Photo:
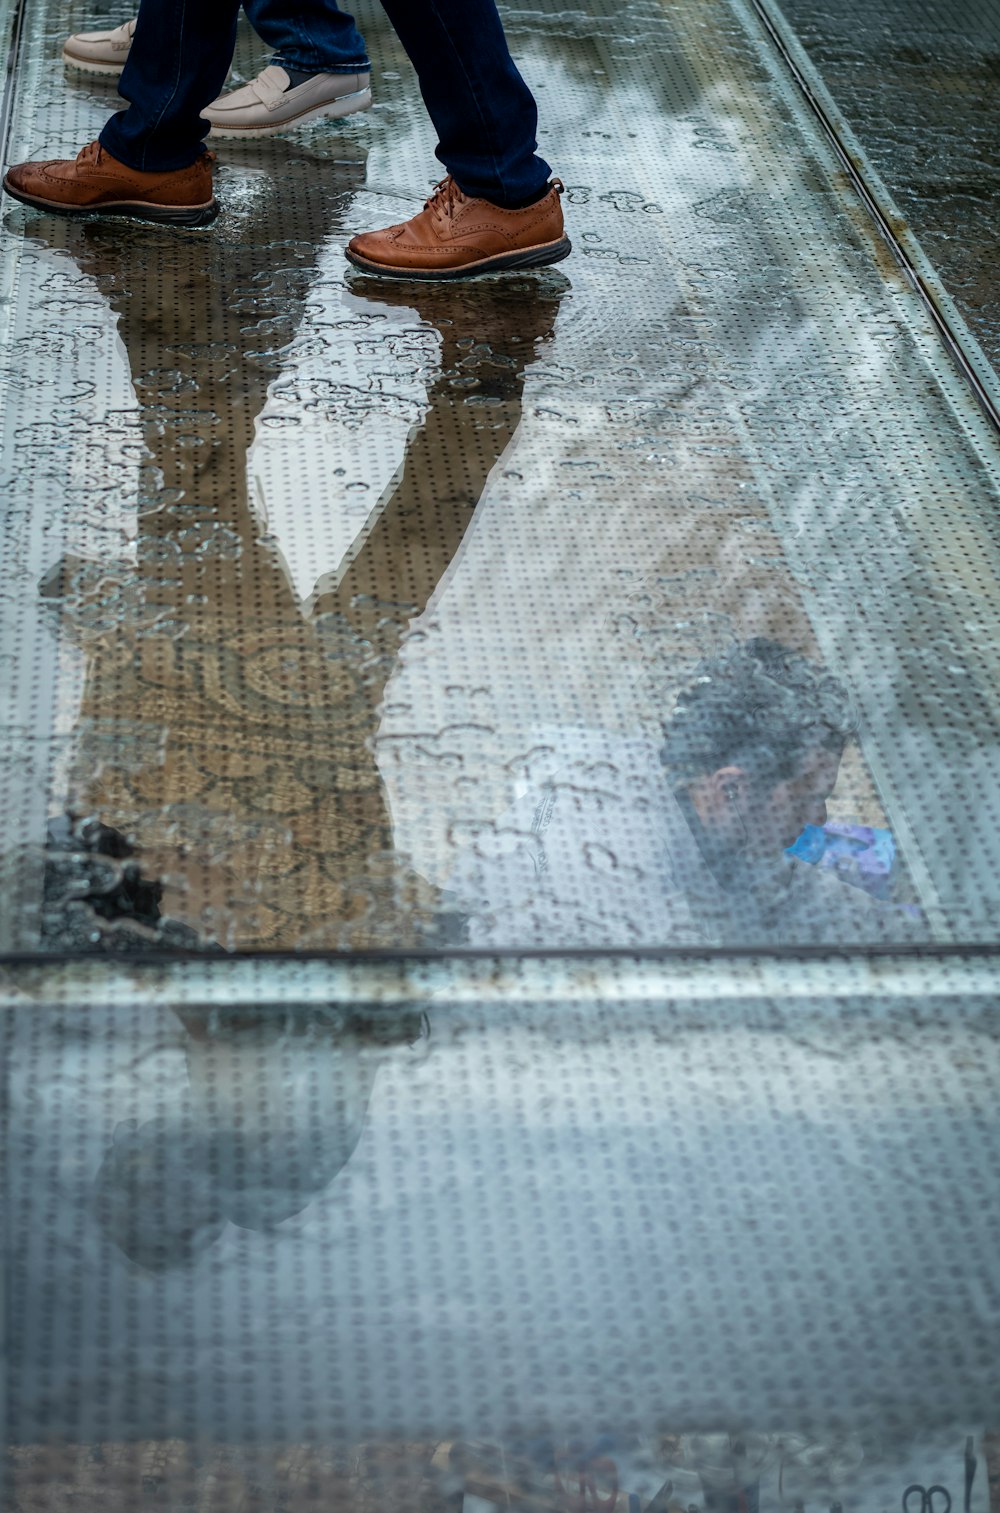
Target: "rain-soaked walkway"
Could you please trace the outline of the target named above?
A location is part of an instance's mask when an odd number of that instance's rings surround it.
[[[995,256],[1000,226],[1000,9],[986,0],[951,0],[947,7],[920,0],[881,0],[877,7],[855,0],[826,5],[820,0],[783,0],[784,32],[810,61],[884,186],[901,211],[994,368],[1000,368],[1000,295]]]
[[[432,141],[393,35],[371,14],[380,105],[368,118],[222,153],[223,222],[205,237],[8,211],[5,643],[17,662],[3,783],[7,949],[77,950],[104,934],[113,861],[82,863],[45,848],[46,825],[90,815],[130,838],[142,876],[163,889],[113,930],[116,944],[160,939],[237,950],[411,946],[457,939],[506,947],[736,943],[995,938],[1000,872],[980,837],[997,782],[997,445],[912,292],[895,270],[754,15],[696,1],[608,13],[512,12],[514,46],[542,101],[543,145],[564,178],[576,254],[567,270],[456,289],[372,282],[345,267],[341,246],[353,230],[408,213],[430,180]],[[861,727],[829,808],[836,819],[892,832],[896,855],[886,907],[813,906],[811,888],[768,926],[749,891],[713,913],[659,907],[656,848],[626,835],[662,824],[661,723],[703,658],[760,635],[816,657],[848,685]],[[56,42],[85,12],[29,11],[8,157],[66,153],[98,129],[114,91],[63,71]],[[523,836],[554,781],[561,855],[537,888]],[[245,74],[260,56],[248,36],[239,56]]]
[[[433,1510],[551,1509],[553,1513],[896,1508],[907,1482],[944,1483],[969,1513],[996,1513],[1000,1411],[1000,1122],[996,1119],[1000,744],[1000,441],[922,297],[891,255],[774,38],[745,0],[598,0],[579,11],[554,2],[504,11],[518,61],[541,102],[543,150],[564,181],[573,257],[557,269],[458,286],[372,282],[342,259],[351,233],[413,213],[433,179],[432,141],[406,61],[377,7],[359,8],[375,67],[371,113],[246,147],[220,143],[221,218],[207,234],[52,218],[5,204],[3,227],[1,930],[6,1167],[8,1496],[14,1509]],[[69,154],[97,132],[115,94],[58,63],[60,39],[113,13],[77,0],[26,0],[15,21],[7,160]],[[996,379],[929,259],[918,271],[989,401]],[[249,78],[265,55],[247,30],[235,66]]]

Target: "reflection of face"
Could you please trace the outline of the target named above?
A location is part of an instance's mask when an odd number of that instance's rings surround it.
[[[748,835],[748,849],[758,854],[778,852],[791,845],[807,825],[823,826],[827,819],[827,801],[836,784],[840,763],[840,753],[818,748],[805,756],[789,778],[770,788],[761,785],[750,792],[744,816]]]

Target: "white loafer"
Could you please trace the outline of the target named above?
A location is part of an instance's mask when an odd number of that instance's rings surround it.
[[[248,84],[221,96],[201,112],[202,116],[210,121],[212,138],[254,138],[275,135],[317,119],[342,117],[371,107],[370,73],[335,74],[321,73],[312,76],[299,85],[289,88],[289,76],[281,66],[271,64]]]
[[[66,64],[80,71],[107,76],[119,76],[127,60],[136,24],[134,18],[111,30],[80,33],[69,36],[63,44],[62,59]]]

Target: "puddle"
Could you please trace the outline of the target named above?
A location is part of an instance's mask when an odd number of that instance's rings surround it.
[[[35,955],[0,975],[5,1118],[7,1503],[14,1509],[493,1513],[890,1513],[998,1513],[996,1039],[989,968],[938,948],[997,945],[1000,871],[989,837],[1000,777],[998,445],[910,289],[878,246],[813,119],[740,0],[512,8],[510,35],[542,107],[543,149],[564,181],[574,256],[555,270],[453,287],[368,282],[341,255],[352,232],[411,212],[436,175],[414,82],[380,11],[364,12],[377,106],[369,115],[219,154],[223,215],[205,235],[51,218],[6,206],[0,573],[0,951]],[[27,14],[10,157],[69,150],[94,135],[111,91],[60,70],[58,38],[98,18],[44,1]],[[261,57],[244,30],[236,67],[251,78]]]
[[[5,1357],[11,1506],[129,1507],[148,1497],[181,1509],[195,1496],[219,1511],[323,1506],[342,1477],[338,1507],[423,1508],[540,1507],[566,1513],[579,1489],[614,1513],[654,1508],[738,1509],[757,1487],[760,1508],[894,1509],[910,1484],[943,1485],[975,1513],[992,1513],[990,1477],[996,1475],[996,1204],[995,1027],[941,999],[831,1010],[820,996],[790,1008],[725,999],[688,1007],[675,1000],[452,1005],[438,997],[363,1011],[346,1003],[280,1008],[262,1003],[7,1010],[1,1025],[8,1082],[7,1203],[20,1239],[5,1280],[12,1308]]]
[[[543,83],[547,148],[566,180],[577,255],[562,269],[457,287],[378,283],[354,274],[341,257],[346,236],[424,185],[427,136],[397,44],[375,18],[385,104],[395,112],[221,153],[222,220],[201,237],[8,210],[5,235],[13,267],[3,489],[12,569],[3,610],[18,658],[7,696],[13,758],[5,770],[7,947],[56,953],[81,949],[80,906],[52,883],[49,826],[92,822],[123,836],[159,911],[152,937],[195,950],[853,944],[995,939],[997,871],[980,850],[977,796],[994,791],[997,453],[902,281],[877,261],[840,177],[783,75],[724,7],[708,22],[684,7],[642,7],[586,33],[574,12],[515,12],[512,31],[526,75]],[[763,701],[799,707],[750,739],[731,735],[761,692],[730,678],[727,713],[683,783],[659,761],[675,707],[702,681],[758,642],[794,670]],[[28,38],[12,152],[82,134],[104,96],[58,71],[41,11]],[[889,887],[874,901],[852,874],[783,855],[802,825],[828,822],[884,835],[895,859]],[[833,737],[809,701],[833,677],[851,711]],[[541,743],[556,753],[544,780],[516,777],[519,754]],[[818,749],[834,753],[821,792],[805,794],[803,764]],[[97,918],[87,948],[121,950],[130,932]],[[597,790],[579,772],[594,760],[613,775]],[[619,57],[626,22],[644,47]],[[768,829],[766,811],[785,802],[787,823]],[[255,67],[247,33],[239,69]]]

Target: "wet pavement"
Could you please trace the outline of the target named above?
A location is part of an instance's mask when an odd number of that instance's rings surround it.
[[[994,252],[1000,233],[1000,13],[995,6],[971,0],[942,7],[884,0],[876,8],[841,0],[834,7],[805,0],[784,0],[783,14],[862,144],[994,368],[1000,366],[1000,308]]]
[[[545,1439],[644,1467],[642,1508],[671,1477],[672,1460],[653,1453],[656,1436],[724,1433],[769,1447],[767,1507],[894,1508],[908,1483],[943,1481],[959,1503],[966,1437],[976,1438],[975,1513],[992,1513],[983,1454],[997,1406],[997,1050],[994,1005],[923,995],[892,1004],[858,998],[835,1014],[820,995],[784,1014],[777,1002],[639,1000],[456,1004],[440,997],[390,1011],[158,1008],[142,1001],[101,1009],[24,1007],[5,1016],[3,1051],[8,1073],[8,1256],[7,1429],[27,1469],[59,1482],[60,1448],[158,1443],[171,1467],[161,1505],[180,1508],[185,1477],[204,1476],[220,1457],[249,1468],[288,1447],[395,1444],[404,1459],[458,1437],[532,1459],[548,1506],[557,1503]],[[696,1476],[676,1481],[682,1508],[713,1506]],[[63,1449],[82,1486],[116,1478]],[[321,1493],[301,1489],[302,1506],[322,1506]],[[245,1506],[220,1492],[219,1508]]]
[[[7,209],[6,642],[14,650],[4,774],[6,949],[51,953],[172,946],[233,951],[482,945],[518,948],[993,941],[999,877],[981,825],[996,790],[997,440],[954,371],[916,297],[892,264],[754,15],[679,5],[583,18],[575,12],[512,12],[513,45],[542,102],[543,147],[562,173],[576,253],[565,269],[455,288],[371,282],[343,263],[347,235],[412,210],[432,178],[429,133],[392,35],[371,15],[379,105],[367,117],[221,153],[222,221],[204,237]],[[856,728],[828,807],[847,856],[787,866],[776,843],[753,867],[690,884],[692,838],[658,754],[675,704],[712,659],[757,636],[808,656],[845,685]],[[85,13],[32,12],[16,79],[9,157],[67,151],[94,132],[110,106],[111,86],[63,71],[55,41]],[[877,902],[821,873],[859,875],[852,852],[881,845],[888,882]],[[124,838],[96,859],[73,830],[89,819]],[[124,907],[118,846],[145,885],[145,907]],[[561,795],[544,878],[538,814]],[[239,76],[253,72],[261,51],[243,38]]]
[[[18,1513],[39,1508],[555,1510],[559,1513],[898,1508],[906,1486],[943,1484],[968,1513],[997,1513],[1000,1421],[995,974],[1000,873],[993,836],[1000,761],[998,437],[751,5],[732,0],[507,9],[514,51],[541,104],[542,149],[564,181],[573,257],[556,269],[456,286],[371,282],[342,259],[350,234],[412,213],[434,180],[431,139],[406,61],[376,8],[359,11],[375,64],[371,113],[246,147],[220,143],[220,220],[206,233],[60,219],[5,204],[3,223],[3,748],[0,754],[0,1033],[4,1055],[8,1492]],[[76,151],[113,108],[112,88],[61,68],[60,39],[110,14],[50,0],[20,14],[7,160]],[[250,78],[266,55],[244,30],[236,77]]]

